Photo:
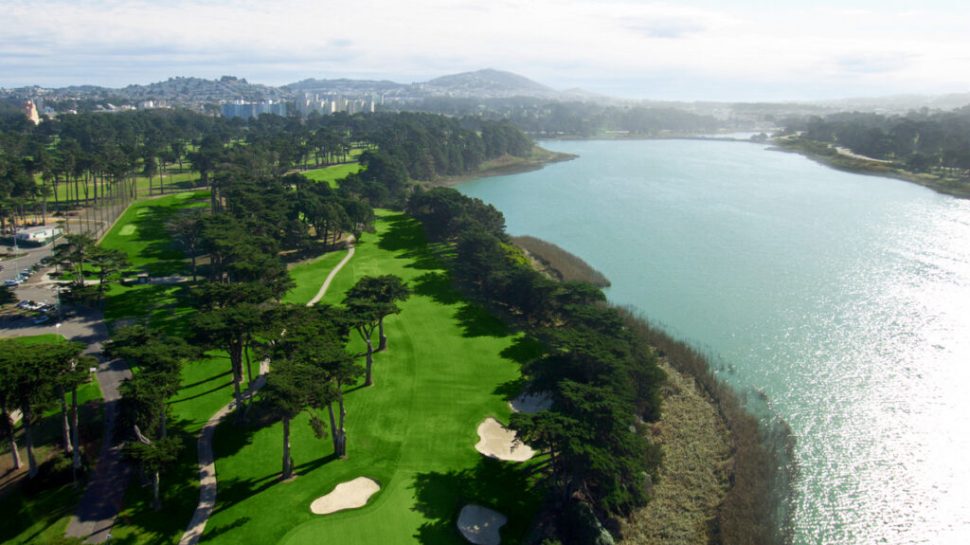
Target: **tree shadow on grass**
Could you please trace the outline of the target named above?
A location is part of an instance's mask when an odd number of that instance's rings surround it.
[[[404,214],[397,214],[383,218],[390,226],[381,236],[377,244],[380,249],[398,253],[397,258],[412,260],[413,262],[405,267],[422,270],[432,270],[441,268],[441,264],[437,255],[428,243],[420,224]]]
[[[476,305],[468,303],[461,306],[455,313],[455,317],[459,322],[463,330],[463,336],[468,337],[505,337],[510,335],[511,333],[507,325],[503,322],[489,313],[484,309]]]
[[[517,542],[525,535],[532,518],[538,507],[541,497],[534,487],[529,464],[510,464],[487,458],[481,458],[474,467],[456,471],[419,473],[413,483],[416,499],[415,510],[430,520],[420,527],[415,537],[419,542],[432,545],[461,543],[462,539],[456,526],[459,513],[466,504],[477,504],[497,511],[509,517],[508,524],[501,529],[502,542]]]
[[[502,357],[516,362],[523,365],[541,357],[545,350],[541,342],[534,338],[528,335],[521,335],[515,339],[511,345],[504,349],[500,354]]]
[[[234,415],[230,415],[217,428],[214,440],[214,451],[219,458],[229,457],[237,454],[244,448],[251,444],[255,433],[266,427],[276,424],[278,420],[263,402],[257,401],[246,414],[246,419],[237,423]],[[219,479],[218,488],[218,502],[216,512],[224,510],[255,495],[259,494],[280,483],[281,467],[274,466],[262,468],[271,472],[261,476],[248,478]],[[329,454],[294,465],[294,474],[299,475],[311,472],[328,463],[337,459],[334,453]],[[276,438],[282,442],[282,430]]]
[[[413,293],[417,295],[427,296],[439,303],[446,305],[451,305],[462,301],[460,294],[452,286],[450,277],[446,273],[440,272],[428,272],[414,279],[410,284]]]

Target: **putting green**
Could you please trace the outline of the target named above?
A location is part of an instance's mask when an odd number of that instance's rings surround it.
[[[415,291],[398,315],[386,319],[390,349],[375,356],[374,387],[353,389],[347,395],[348,459],[333,460],[330,439],[316,439],[305,414],[293,421],[291,442],[298,478],[280,483],[281,429],[279,422],[252,428],[236,428],[229,418],[217,431],[215,445],[219,483],[218,503],[202,540],[207,543],[264,544],[354,543],[359,545],[414,542],[465,543],[455,526],[458,514],[464,504],[475,503],[508,513],[511,519],[501,532],[508,542],[523,537],[539,502],[528,475],[535,462],[513,464],[484,458],[475,449],[477,424],[490,415],[506,422],[510,411],[506,398],[518,389],[519,363],[512,358],[529,351],[502,323],[456,294],[417,223],[401,215],[381,212],[375,234],[365,234],[357,246],[357,253],[337,276],[323,303],[339,302],[348,288],[363,275],[397,274]],[[339,484],[364,474],[380,482],[382,489],[362,508],[321,517],[310,514],[310,504]],[[357,339],[351,348],[358,352],[363,344]],[[317,286],[327,274],[312,279]]]

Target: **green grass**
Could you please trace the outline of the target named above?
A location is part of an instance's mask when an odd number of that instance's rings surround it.
[[[208,191],[201,191],[176,194],[159,198],[135,202],[128,208],[101,242],[101,247],[125,251],[133,268],[143,269],[154,275],[164,275],[182,273],[187,269],[187,261],[182,252],[173,244],[166,225],[181,210],[197,207],[205,207],[208,203]]]
[[[347,176],[347,175],[356,173],[360,171],[362,167],[359,163],[350,163],[346,164],[340,164],[322,168],[309,170],[301,173],[311,180],[319,182],[326,182],[333,188],[337,187],[337,181]]]
[[[337,276],[323,302],[336,303],[356,280],[364,275],[395,274],[405,279],[416,293],[402,307],[401,315],[388,318],[389,350],[375,357],[375,386],[348,393],[348,459],[334,460],[329,439],[316,439],[304,414],[292,424],[293,455],[299,476],[291,482],[280,483],[281,432],[279,423],[239,428],[229,421],[219,427],[216,438],[219,501],[204,538],[204,542],[269,544],[340,543],[374,544],[410,542],[463,544],[454,524],[463,504],[476,503],[499,509],[511,518],[502,533],[507,544],[522,539],[540,498],[530,490],[529,464],[502,463],[484,458],[475,449],[477,425],[489,415],[506,422],[510,413],[505,399],[519,387],[519,365],[515,358],[524,351],[519,336],[508,331],[502,323],[479,308],[463,301],[454,291],[417,224],[401,215],[381,213],[376,235],[364,235],[355,256]],[[377,480],[383,489],[363,508],[324,516],[311,515],[308,508],[313,499],[331,491],[336,484],[363,475]],[[299,286],[300,293],[315,293],[324,277],[308,275],[312,290]],[[358,351],[362,344],[358,339],[351,348]],[[291,294],[295,303],[304,300]]]
[[[53,193],[47,198],[52,211],[55,201],[64,202],[72,202],[76,200],[75,192],[79,193],[79,198],[83,203],[85,196],[85,185],[87,185],[88,196],[93,199],[95,192],[95,184],[92,179],[86,183],[82,178],[75,187],[74,182],[68,183],[62,181],[58,184],[56,198]],[[179,173],[175,168],[174,172],[165,172],[163,186],[165,193],[171,193],[175,191],[182,191],[196,187],[199,183],[200,175],[187,169]],[[145,176],[135,176],[135,182],[136,190],[139,197],[149,196],[149,179]],[[151,181],[152,194],[159,194],[159,179],[156,175]],[[40,185],[42,181],[39,173],[34,180]],[[101,192],[100,183],[96,191]]]
[[[348,252],[344,250],[327,253],[310,261],[299,264],[290,269],[289,273],[295,283],[295,287],[284,296],[283,301],[287,303],[298,304],[304,304],[310,301],[316,294],[329,273]]]
[[[42,335],[26,336],[13,338],[12,341],[19,344],[30,345],[66,342],[66,340],[61,334],[40,334]]]

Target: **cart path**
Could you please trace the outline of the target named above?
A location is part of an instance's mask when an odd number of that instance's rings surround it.
[[[69,339],[85,342],[88,346],[84,352],[99,359],[96,376],[103,398],[104,430],[100,455],[92,477],[65,532],[67,536],[84,539],[88,543],[102,543],[110,538],[110,532],[121,509],[131,472],[122,452],[122,442],[116,440],[114,432],[121,397],[119,389],[122,382],[132,375],[125,361],[117,359],[105,360],[102,353],[102,342],[107,339],[107,329],[100,313],[90,313],[64,322],[56,331]]]
[[[347,254],[330,272],[318,292],[307,304],[307,306],[313,306],[321,300],[325,295],[335,277],[349,261],[355,253],[355,247],[353,239],[351,239],[349,245]]]

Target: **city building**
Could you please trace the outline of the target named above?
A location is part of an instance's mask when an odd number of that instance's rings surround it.
[[[61,228],[54,226],[39,226],[21,229],[16,232],[15,236],[16,242],[29,242],[43,244],[52,240],[61,234]]]
[[[287,116],[287,107],[286,103],[278,101],[273,101],[251,102],[240,100],[222,104],[221,112],[224,117],[249,119],[257,117],[263,114],[273,114],[283,116]]]
[[[24,111],[26,116],[34,125],[38,125],[41,122],[39,114],[38,109],[32,100],[27,100],[24,104]]]

